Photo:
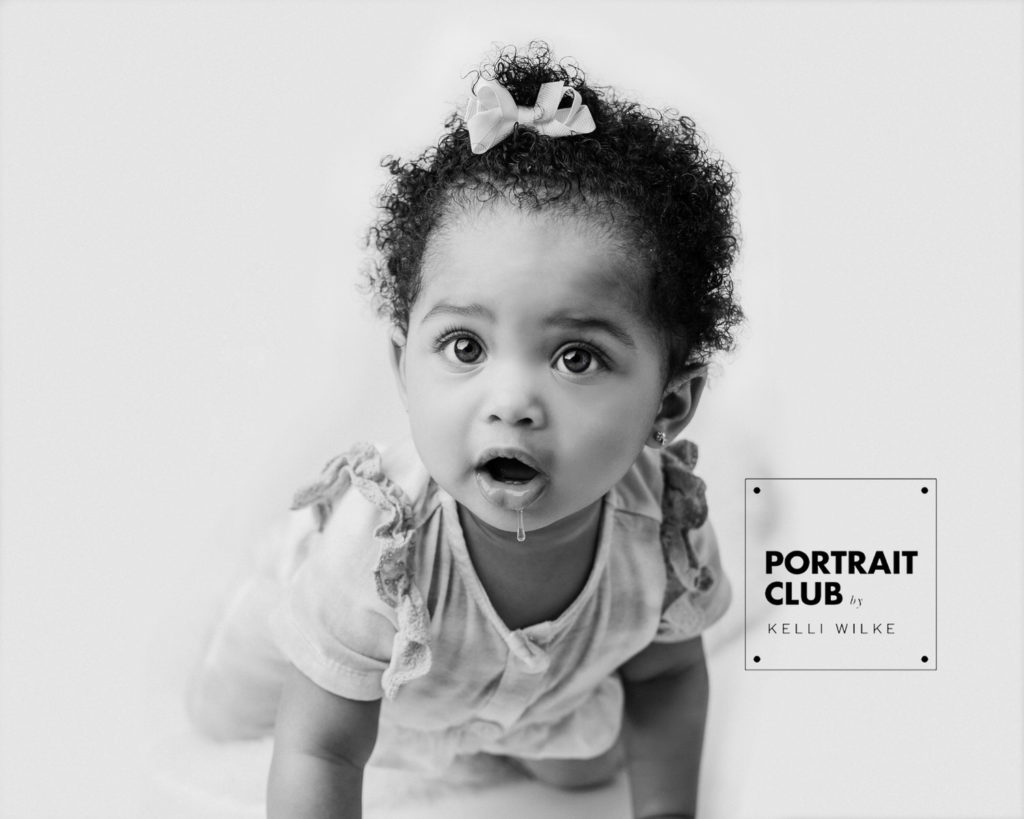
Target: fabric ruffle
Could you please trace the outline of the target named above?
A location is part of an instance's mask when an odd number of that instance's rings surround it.
[[[324,468],[320,480],[295,494],[292,510],[313,507],[319,531],[323,530],[337,500],[352,486],[385,515],[372,534],[380,549],[374,575],[378,597],[396,612],[397,628],[390,662],[381,679],[385,697],[393,700],[402,685],[428,673],[431,667],[430,624],[429,614],[419,591],[412,580],[413,516],[411,505],[402,489],[388,478],[383,469],[380,453],[372,444],[360,443],[328,462]]]
[[[682,631],[698,631],[702,626],[702,611],[691,603],[692,597],[710,591],[718,579],[710,566],[701,564],[690,541],[689,531],[699,529],[707,520],[708,509],[705,494],[705,482],[691,471],[697,463],[698,448],[692,441],[683,440],[666,446],[662,451],[663,492],[660,537],[667,575],[666,591],[662,608],[663,616],[671,609],[673,626]]]

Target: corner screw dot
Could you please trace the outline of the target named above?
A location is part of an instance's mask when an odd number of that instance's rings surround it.
[[[929,658],[927,657],[929,656],[925,655],[921,657],[921,661],[924,663],[927,663]]]
[[[927,494],[929,490],[928,489],[926,486],[921,488],[921,493],[923,494]]]
[[[760,487],[754,487],[753,490],[754,494],[759,494],[761,490]]]
[[[755,663],[759,663],[761,659],[759,655],[754,655],[753,660]]]

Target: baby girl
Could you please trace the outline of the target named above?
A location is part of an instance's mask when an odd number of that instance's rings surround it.
[[[451,116],[439,141],[411,162],[387,161],[390,177],[370,239],[378,254],[369,282],[390,328],[394,371],[412,437],[382,451],[359,444],[328,463],[320,481],[298,494],[290,527],[261,583],[250,583],[221,623],[190,693],[192,714],[207,732],[226,738],[275,732],[267,805],[271,817],[359,817],[366,764],[442,770],[464,754],[494,754],[555,787],[584,787],[606,781],[626,767],[635,818],[694,816],[708,692],[701,632],[722,615],[731,600],[690,442],[672,443],[696,412],[712,353],[732,347],[731,329],[742,319],[729,274],[737,249],[730,171],[708,151],[689,118],[652,110],[588,85],[576,66],[555,62],[546,46],[534,43],[525,51],[504,50],[476,76],[466,112]]]

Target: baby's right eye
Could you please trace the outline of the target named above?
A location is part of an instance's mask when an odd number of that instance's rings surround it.
[[[474,337],[467,335],[455,335],[448,338],[442,343],[442,351],[446,357],[456,363],[469,364],[478,362],[483,354],[483,347]]]

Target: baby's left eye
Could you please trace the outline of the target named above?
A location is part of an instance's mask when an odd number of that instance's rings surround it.
[[[593,372],[601,368],[601,363],[595,354],[583,347],[570,347],[560,353],[556,363],[556,369],[576,375]]]

